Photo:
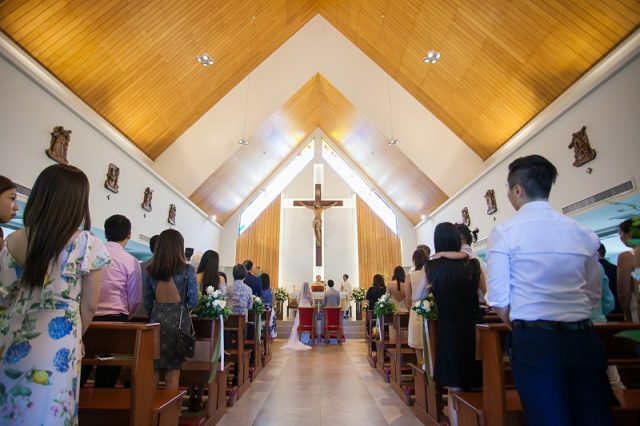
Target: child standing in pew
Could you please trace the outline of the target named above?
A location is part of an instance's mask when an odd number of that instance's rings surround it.
[[[88,231],[91,225],[89,206],[89,181],[82,171],[72,166],[57,164],[44,169],[35,182],[24,212],[25,229],[21,229],[8,236],[5,249],[0,255],[0,293],[7,309],[0,317],[0,425],[77,425],[79,385],[78,377],[79,365],[82,356],[81,339],[90,324],[96,309],[100,286],[100,270],[110,264],[111,260],[102,242]]]
[[[167,229],[160,234],[157,241],[153,259],[148,268],[148,276],[145,285],[145,308],[150,314],[150,321],[160,323],[160,360],[154,360],[154,367],[156,371],[156,384],[159,379],[159,373],[164,371],[164,378],[166,389],[173,390],[178,389],[181,365],[184,359],[177,351],[178,341],[182,332],[190,333],[190,310],[198,304],[198,291],[194,268],[186,262],[184,255],[184,241],[182,236],[177,230]]]

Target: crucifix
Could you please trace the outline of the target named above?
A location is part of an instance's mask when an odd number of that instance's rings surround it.
[[[300,207],[305,207],[313,210],[314,214],[314,218],[312,224],[315,236],[316,245],[316,266],[322,266],[322,217],[324,210],[328,209],[335,206],[343,206],[343,200],[322,200],[321,193],[321,184],[317,183],[315,185],[315,196],[313,200],[293,200],[293,206]]]

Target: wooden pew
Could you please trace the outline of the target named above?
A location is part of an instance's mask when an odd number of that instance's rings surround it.
[[[245,343],[246,320],[244,315],[231,314],[224,324],[225,335],[225,358],[234,363],[234,383],[237,387],[237,398],[240,398],[248,388],[250,384],[250,379],[249,374],[251,349],[246,348]]]
[[[389,383],[391,374],[390,367],[389,357],[386,349],[395,343],[390,340],[388,331],[390,327],[393,327],[393,313],[377,317],[376,322],[379,326],[378,331],[378,337],[376,341],[376,351],[377,355],[376,364],[376,369],[386,382]]]
[[[190,399],[189,412],[199,411],[203,393],[207,391],[207,401],[203,425],[212,425],[217,423],[222,417],[226,411],[227,403],[227,374],[233,363],[226,360],[222,370],[218,367],[218,371],[211,375],[212,365],[211,360],[216,346],[220,338],[220,319],[208,319],[192,317],[193,324],[196,335],[196,353],[194,357],[186,360],[182,366],[180,378],[180,385],[189,388]]]
[[[374,311],[366,310],[365,324],[366,328],[365,333],[365,341],[367,345],[367,356],[370,366],[374,368],[376,367],[377,357],[376,345],[375,340],[376,338],[373,334],[373,327],[375,327],[375,316],[373,312]]]
[[[431,372],[425,372],[422,367],[416,364],[410,363],[409,366],[413,369],[414,385],[414,409],[416,416],[422,420],[424,424],[435,425],[439,424],[445,420],[442,411],[445,404],[443,399],[443,395],[446,391],[444,387],[432,381],[432,385],[429,387],[427,374]],[[437,343],[437,320],[428,320],[428,343],[431,347],[432,361],[431,367],[433,370]],[[492,313],[482,316],[482,323],[501,323],[501,319],[496,315]]]
[[[249,319],[252,324],[253,322],[254,330],[254,334],[253,339],[245,339],[245,347],[252,352],[253,356],[250,356],[250,368],[249,373],[250,381],[252,381],[258,376],[261,371],[263,366],[262,362],[263,344],[261,340],[261,336],[258,335],[258,324],[262,319],[262,315],[258,315],[254,312],[249,312]],[[264,332],[264,326],[260,332]]]
[[[402,375],[411,374],[412,370],[408,362],[416,363],[415,349],[409,347],[407,338],[409,322],[409,313],[395,313],[393,316],[393,328],[395,331],[395,336],[394,343],[386,348],[390,361],[391,375],[390,382],[392,388],[405,403],[407,405],[413,405],[413,400],[411,397],[414,392],[414,386],[413,379],[409,380],[404,379]]]
[[[270,361],[272,357],[272,346],[273,340],[271,336],[270,329],[271,320],[272,316],[276,315],[275,311],[272,307],[268,307],[263,314],[263,322],[266,324],[263,328],[263,346],[261,350],[262,358],[262,366],[265,367]]]
[[[119,366],[131,369],[131,388],[81,388],[79,399],[79,420],[81,424],[102,425],[111,425],[115,424],[137,426],[160,425],[177,425],[179,411],[185,391],[156,390],[155,386],[153,366],[153,359],[159,358],[159,324],[122,323],[118,322],[92,322],[83,339],[85,350],[84,365],[103,366]],[[114,359],[100,361],[94,356],[107,353],[113,354]]]
[[[526,424],[520,399],[515,389],[506,389],[505,370],[510,367],[510,360],[504,355],[503,341],[509,331],[505,324],[478,324],[476,328],[477,356],[483,363],[483,392],[462,392],[454,394],[452,403],[458,408],[459,425],[493,425],[497,426]],[[628,340],[616,337],[615,334],[625,330],[640,330],[640,324],[630,323],[606,323],[593,325],[605,343],[609,365],[640,367],[640,358],[634,351],[636,344]],[[620,407],[613,407],[614,424],[624,425],[638,423],[640,408],[640,389],[615,389],[614,393],[620,403]]]

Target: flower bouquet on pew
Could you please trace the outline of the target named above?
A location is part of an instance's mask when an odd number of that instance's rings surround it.
[[[252,307],[249,311],[256,314],[255,335],[256,335],[255,340],[259,341],[261,340],[262,320],[262,315],[265,311],[265,306],[261,298],[255,295],[252,296],[253,303]]]
[[[231,309],[227,304],[225,295],[218,290],[214,290],[213,286],[208,286],[205,293],[200,298],[197,306],[191,312],[199,318],[212,318],[216,319],[222,316],[225,320],[231,313]]]
[[[396,311],[396,307],[392,300],[391,296],[388,294],[383,294],[374,305],[374,310],[376,317],[380,317],[385,315],[394,313]]]
[[[223,322],[231,313],[231,308],[227,304],[225,294],[215,289],[211,286],[208,286],[205,293],[200,298],[197,306],[191,312],[199,318],[222,319],[220,323],[220,337],[217,345],[214,349],[211,360],[212,366],[209,379],[210,383],[219,367],[224,369],[224,356],[223,352],[224,340],[224,327]]]
[[[427,298],[416,302],[412,308],[423,320],[422,334],[423,346],[423,365],[422,367],[427,377],[428,386],[432,387],[436,386],[433,379],[433,351],[429,343],[428,335],[429,331],[428,326],[428,320],[433,320],[437,319],[437,308],[433,294],[429,294]]]

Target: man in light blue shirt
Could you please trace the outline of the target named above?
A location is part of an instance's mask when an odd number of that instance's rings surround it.
[[[610,400],[611,395],[606,373],[607,361],[603,343],[593,328],[590,319],[591,313],[600,302],[601,290],[597,250],[600,243],[595,234],[552,209],[548,201],[549,193],[557,175],[557,169],[544,157],[533,155],[517,159],[509,165],[508,186],[508,197],[517,214],[510,220],[494,228],[488,242],[488,289],[485,300],[511,329],[510,350],[514,381],[522,402],[529,425],[608,425],[612,423]]]

